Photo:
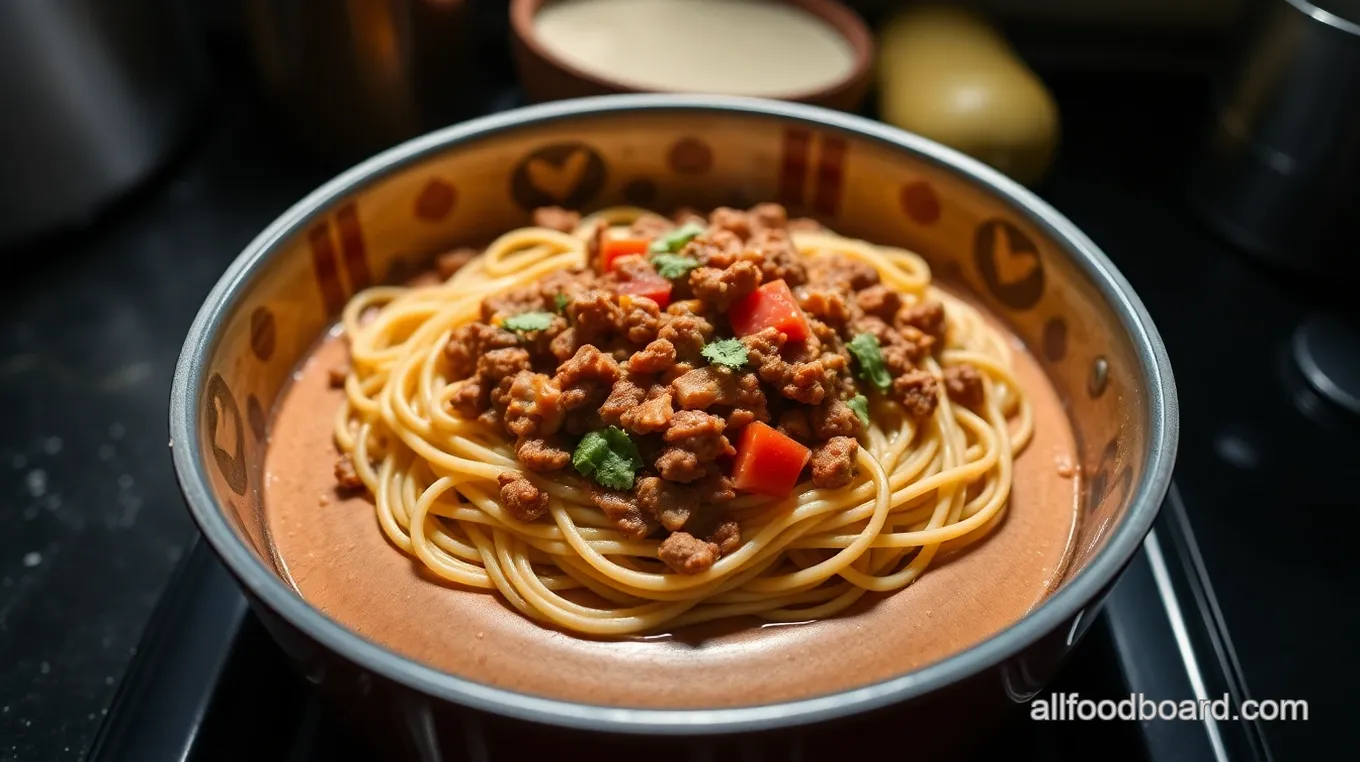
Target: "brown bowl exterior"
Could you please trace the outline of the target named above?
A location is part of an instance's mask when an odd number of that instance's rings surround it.
[[[648,728],[633,732],[561,726],[482,710],[434,697],[358,664],[317,642],[253,596],[248,596],[255,612],[306,679],[319,691],[327,706],[377,758],[393,762],[434,759],[443,762],[484,762],[488,760],[550,760],[565,762],[770,762],[881,758],[884,749],[903,749],[903,758],[950,762],[974,760],[1020,703],[1030,700],[1049,680],[1085,630],[1062,626],[1003,662],[918,697],[853,714],[790,726],[769,723],[771,727],[713,733],[701,725]],[[1082,623],[1090,623],[1108,589],[1090,600]]]
[[[251,243],[211,293],[187,338],[172,390],[170,423],[175,467],[192,514],[211,545],[244,587],[267,626],[307,677],[331,695],[386,747],[423,759],[481,759],[556,749],[587,749],[593,759],[643,750],[660,760],[710,753],[815,758],[814,748],[848,751],[854,744],[946,741],[941,752],[962,750],[960,738],[978,739],[999,709],[1037,694],[1094,618],[1094,610],[1143,541],[1169,485],[1178,427],[1174,380],[1156,329],[1123,278],[1080,231],[1024,189],[974,160],[916,136],[838,112],[772,101],[701,96],[630,95],[542,105],[465,123],[403,144],[350,170],[299,203]],[[1061,583],[1047,600],[1010,628],[960,653],[893,679],[825,696],[779,704],[714,710],[667,710],[606,707],[519,694],[444,674],[391,652],[326,617],[295,593],[267,535],[261,485],[271,411],[299,361],[334,322],[347,297],[369,284],[401,280],[426,266],[436,253],[530,223],[531,209],[548,203],[588,210],[621,203],[655,207],[745,205],[777,200],[797,215],[813,216],[845,235],[915,250],[943,277],[966,288],[1025,342],[1061,395],[1075,431],[1083,486],[1075,551]]]
[[[603,95],[633,93],[640,91],[581,70],[553,55],[537,38],[533,19],[541,7],[552,0],[511,0],[510,11],[513,53],[521,87],[532,101],[541,102]],[[871,32],[855,12],[833,0],[786,0],[832,25],[849,42],[855,53],[855,64],[851,74],[837,85],[808,92],[791,94],[781,100],[820,106],[848,112],[856,112],[863,102],[870,84],[875,45]]]

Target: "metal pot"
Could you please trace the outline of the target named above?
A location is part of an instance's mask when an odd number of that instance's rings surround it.
[[[206,70],[193,42],[192,28],[175,0],[128,0],[114,4],[85,0],[14,0],[0,4],[0,100],[6,112],[0,123],[0,243],[15,241],[55,227],[83,222],[160,166],[187,130]]]
[[[930,141],[853,116],[809,106],[737,98],[629,95],[563,101],[484,118],[417,138],[360,164],[298,203],[252,242],[212,291],[188,335],[175,375],[170,414],[174,464],[194,519],[298,668],[388,751],[422,760],[516,758],[581,750],[593,760],[643,753],[661,761],[740,753],[775,758],[830,758],[909,739],[915,755],[963,753],[1008,706],[1031,698],[1055,672],[1148,532],[1169,485],[1178,429],[1176,394],[1167,356],[1151,320],[1123,277],[1078,229],[1031,193],[982,164]],[[612,707],[527,695],[430,669],[351,631],[308,604],[281,578],[263,521],[261,494],[269,410],[300,360],[335,320],[346,295],[370,283],[405,274],[440,251],[524,224],[548,192],[563,204],[587,208],[630,201],[662,208],[781,201],[795,213],[815,215],[845,235],[911,248],[1015,329],[1062,394],[1076,434],[1084,487],[1074,554],[1057,589],[1023,619],[979,644],[915,671],[829,695],[771,705],[677,710]],[[993,244],[1001,235],[1033,265],[1022,281],[998,281]],[[581,169],[545,190],[523,176],[531,161]]]
[[[1213,119],[1190,179],[1190,199],[1220,234],[1263,262],[1284,270],[1343,281],[1360,272],[1355,253],[1360,239],[1354,220],[1360,205],[1360,29],[1360,3],[1271,0],[1258,6],[1246,21],[1237,55],[1217,80],[1213,98]]]

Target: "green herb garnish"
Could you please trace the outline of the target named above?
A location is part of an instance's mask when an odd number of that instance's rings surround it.
[[[572,464],[582,475],[593,479],[602,486],[618,490],[632,489],[636,471],[644,465],[635,445],[626,432],[612,425],[606,429],[594,431],[585,435],[573,453]]]
[[[885,391],[890,388],[892,380],[891,376],[886,368],[879,341],[875,335],[866,332],[855,336],[846,346],[856,358],[859,368],[858,376],[862,379],[870,382],[881,391]]]
[[[855,396],[846,402],[847,406],[854,412],[864,426],[867,428],[870,422],[867,399],[863,394]]]
[[[670,280],[676,280],[686,277],[691,271],[699,266],[698,259],[673,253],[662,253],[651,256],[651,262],[659,275]]]
[[[554,316],[550,313],[539,311],[534,311],[517,314],[504,319],[503,327],[508,330],[520,332],[529,332],[545,330],[551,326]]]
[[[554,297],[554,302],[557,313],[563,313],[568,305],[569,301],[568,297],[563,293],[558,292]]]
[[[696,237],[705,232],[706,227],[697,223],[689,222],[655,238],[650,244],[649,251],[654,254],[679,252],[683,247]]]
[[[738,339],[726,339],[705,345],[701,350],[701,355],[714,365],[720,365],[735,370],[742,368],[748,361],[748,354],[747,349]]]

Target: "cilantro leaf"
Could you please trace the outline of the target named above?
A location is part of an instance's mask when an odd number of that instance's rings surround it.
[[[638,450],[625,431],[611,425],[606,429],[589,432],[583,437],[572,455],[572,463],[578,472],[606,487],[619,490],[632,489],[635,473],[643,464]]]
[[[859,369],[858,376],[870,382],[881,391],[886,391],[891,385],[892,379],[886,367],[881,351],[879,340],[871,333],[866,332],[857,335],[846,345],[858,362]]]
[[[742,368],[748,362],[748,354],[747,349],[738,339],[726,339],[705,345],[701,350],[701,355],[714,365],[720,365],[735,370]]]
[[[676,228],[655,238],[650,244],[649,251],[654,254],[679,252],[685,245],[699,235],[705,232],[706,226],[691,222]]]
[[[673,253],[660,253],[652,256],[651,261],[659,275],[670,280],[675,280],[686,277],[688,273],[699,266],[698,259]]]
[[[553,316],[550,312],[534,311],[517,314],[504,319],[503,327],[508,330],[520,332],[533,332],[547,329],[552,324]]]
[[[854,412],[861,422],[867,428],[870,422],[867,399],[864,395],[860,394],[855,396],[846,402],[847,406]]]
[[[568,297],[563,293],[560,292],[554,295],[554,302],[555,308],[558,313],[563,313],[568,305],[569,301]]]

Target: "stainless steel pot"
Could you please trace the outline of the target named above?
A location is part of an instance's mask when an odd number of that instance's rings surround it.
[[[1360,273],[1356,252],[1360,239],[1355,220],[1360,208],[1360,3],[1355,0],[1270,0],[1257,6],[1241,37],[1241,48],[1215,85],[1212,123],[1191,180],[1191,199],[1224,237],[1270,265],[1302,273],[1343,279]]]
[[[251,243],[212,291],[187,338],[176,372],[170,414],[174,464],[194,519],[299,669],[389,750],[420,760],[519,758],[534,754],[601,759],[645,753],[652,759],[690,759],[730,753],[771,758],[828,758],[909,739],[914,757],[963,752],[1007,706],[1037,694],[1094,618],[1095,609],[1144,539],[1168,490],[1178,431],[1176,394],[1169,363],[1157,332],[1134,293],[1104,255],[1071,223],[1023,188],[983,165],[940,145],[866,120],[813,107],[735,98],[632,95],[559,102],[484,118],[420,137],[362,163],[298,203]],[[778,704],[705,710],[631,709],[525,695],[434,670],[383,648],[309,606],[279,576],[263,520],[261,485],[268,411],[308,348],[332,325],[347,295],[367,284],[408,272],[438,252],[528,223],[530,210],[546,199],[586,209],[619,202],[706,207],[777,199],[796,213],[815,215],[844,234],[914,249],[946,277],[959,281],[1028,343],[1063,397],[1076,432],[1085,485],[1074,555],[1057,591],[1022,620],[978,645],[921,669],[840,693]],[[1009,256],[1029,259],[1023,279],[998,279],[996,242],[1005,239]]]
[[[11,0],[0,5],[0,146],[0,245],[63,225],[80,224],[153,171],[168,155],[189,126],[205,72],[190,27],[176,0],[121,0],[115,4],[86,0]]]

